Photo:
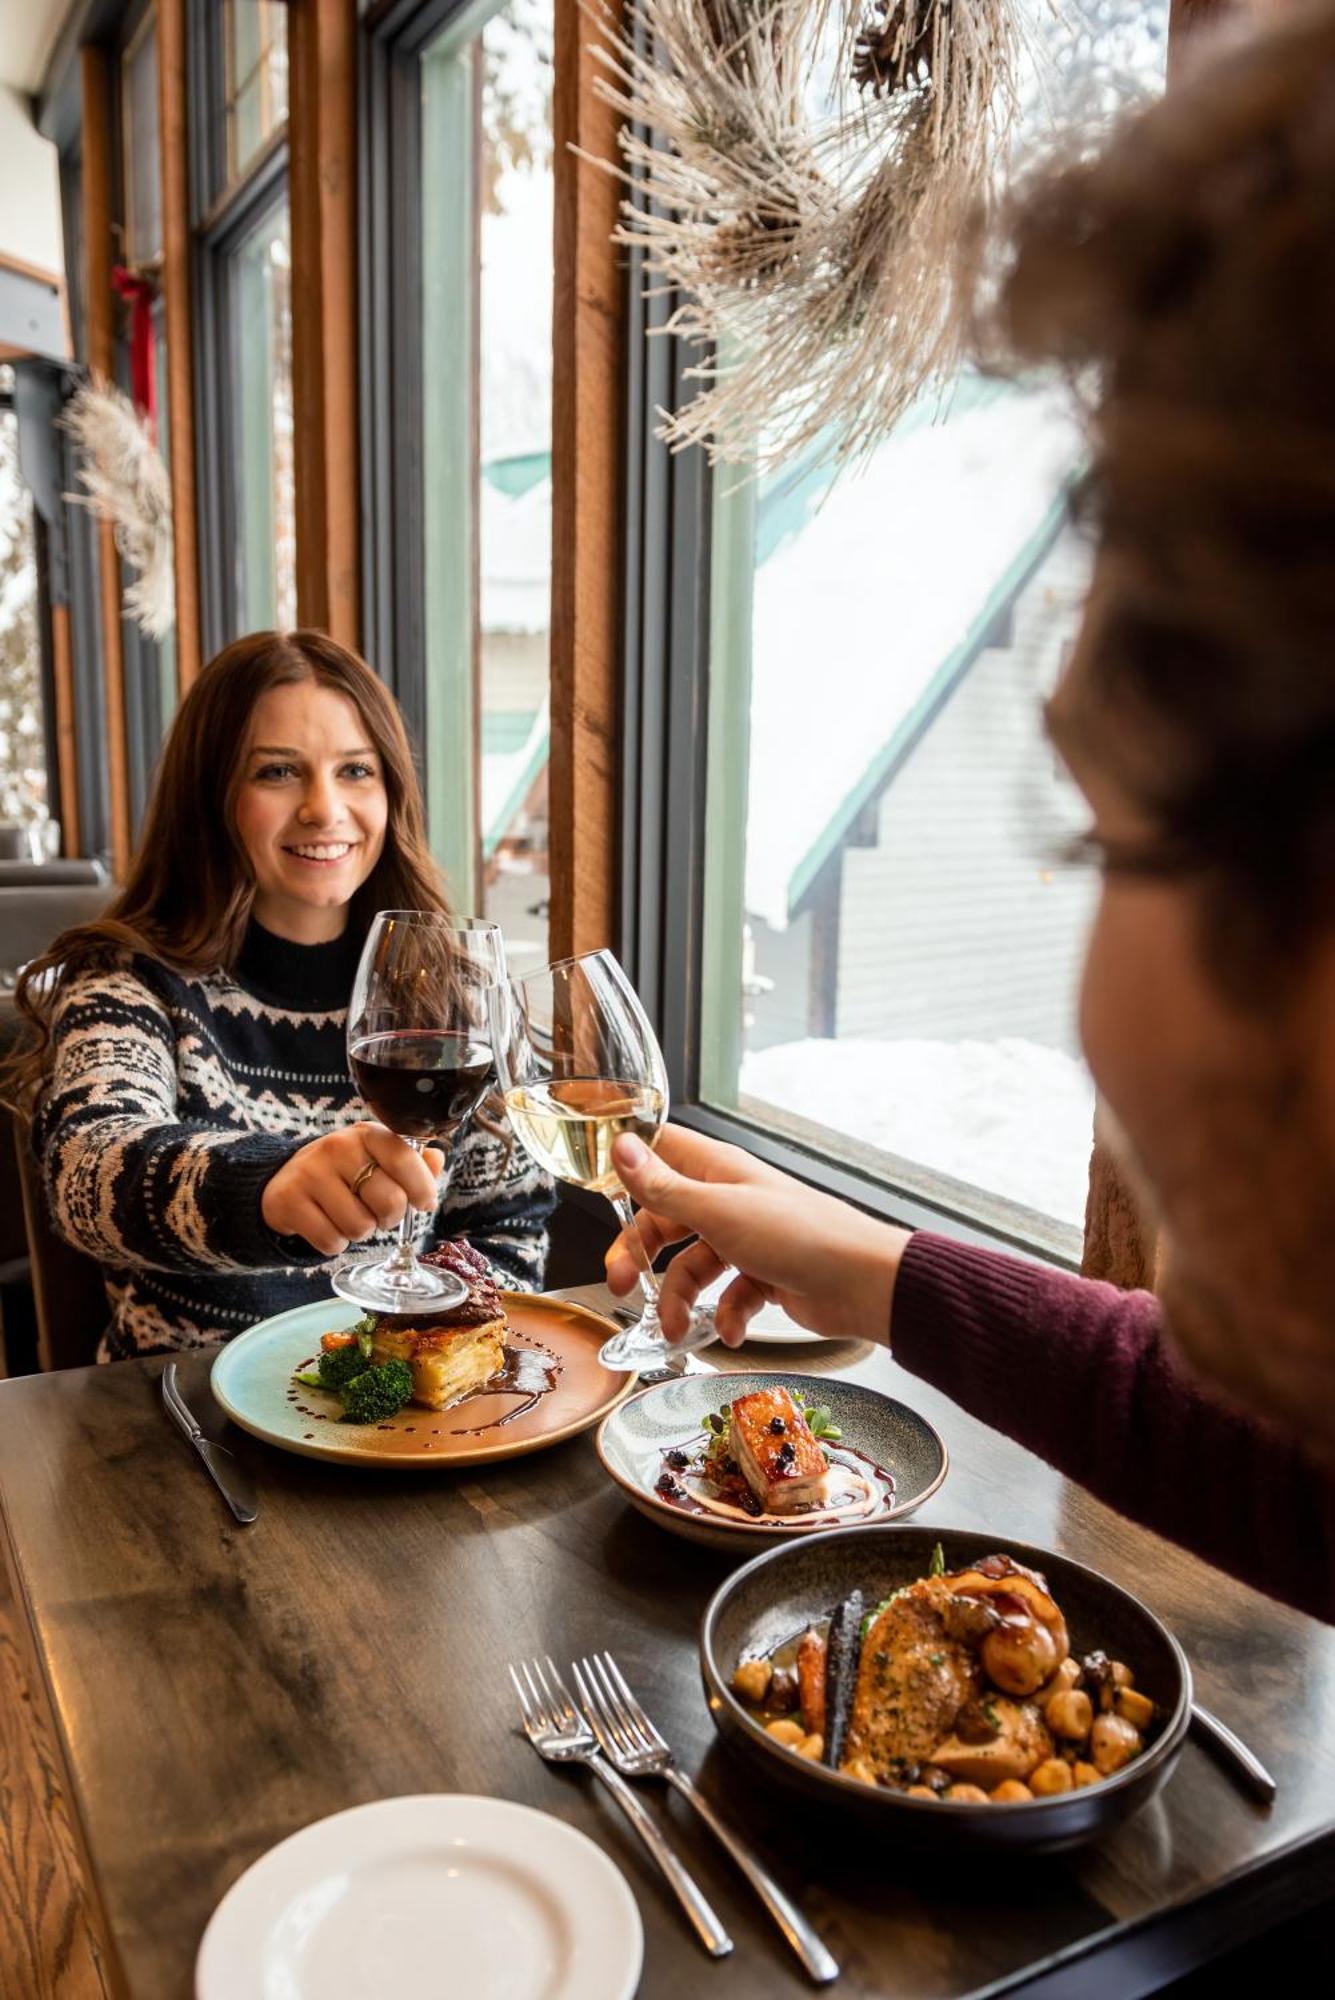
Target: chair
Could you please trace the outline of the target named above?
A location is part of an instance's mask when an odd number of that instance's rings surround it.
[[[19,860],[0,859],[0,888],[28,888],[41,889],[59,886],[86,885],[102,885],[109,891],[109,877],[100,863],[94,860],[76,858],[37,863]]]
[[[113,892],[109,882],[47,883],[45,879],[26,887],[0,887],[0,984],[8,977],[11,981],[23,965],[41,954],[63,930],[95,918],[105,908]]]
[[[44,1370],[81,1366],[95,1362],[97,1347],[111,1315],[100,1267],[93,1260],[60,1240],[50,1224],[38,1165],[28,1141],[27,1122],[11,1118],[21,1191],[36,1312],[38,1366]]]

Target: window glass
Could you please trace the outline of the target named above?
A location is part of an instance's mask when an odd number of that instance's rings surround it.
[[[254,227],[234,254],[229,292],[232,318],[231,347],[236,374],[234,403],[238,432],[237,525],[237,589],[241,632],[265,628],[289,629],[296,623],[295,519],[289,218],[286,202]]]
[[[32,501],[19,469],[17,420],[7,401],[12,388],[12,371],[0,365],[0,822],[41,828],[47,818],[47,782],[38,619],[38,579]]]
[[[155,11],[150,10],[122,60],[122,85],[127,259],[134,267],[154,263],[162,252],[158,61]]]
[[[478,908],[503,926],[516,965],[546,957],[548,712],[551,578],[552,0],[512,0],[466,42],[447,33],[423,58],[423,246],[428,707],[433,741],[460,745],[459,754],[428,769],[432,837],[459,903]]]
[[[1082,443],[1059,391],[963,375],[912,409],[865,465],[836,479],[832,456],[819,452],[756,484],[716,475],[701,1097],[1059,1254],[1076,1251],[1083,1219],[1092,1128],[1093,1091],[1079,1055],[1072,1001],[1096,885],[1091,870],[1059,867],[1044,846],[1056,818],[1071,822],[1069,789],[1041,732],[1041,702],[1072,646],[1089,577],[1090,550],[1067,505],[1082,464]],[[1063,112],[1087,125],[1163,81],[1168,5],[1089,0],[1051,11],[1033,0],[1031,30],[1054,44]],[[1025,85],[1028,132],[1048,111],[1035,78]]]
[[[287,117],[288,60],[286,7],[275,0],[227,0],[224,32],[228,183],[237,179]]]

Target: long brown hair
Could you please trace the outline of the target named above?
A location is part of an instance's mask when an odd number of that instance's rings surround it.
[[[309,681],[343,695],[356,707],[379,757],[389,808],[381,857],[352,900],[349,922],[363,928],[377,908],[449,910],[443,881],[427,847],[423,802],[404,725],[395,701],[365,661],[321,632],[303,629],[288,633],[260,632],[236,640],[211,660],[185,697],[167,737],[138,845],[123,887],[102,917],[67,930],[19,976],[15,1004],[35,1032],[3,1077],[7,1094],[20,1104],[29,1102],[45,1073],[53,1014],[65,985],[81,972],[141,954],[190,973],[229,969],[236,961],[256,897],[252,869],[236,829],[235,806],[244,771],[244,752],[255,707],[268,690]]]

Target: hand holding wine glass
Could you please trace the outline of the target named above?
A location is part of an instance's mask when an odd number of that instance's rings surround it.
[[[555,1177],[607,1196],[631,1242],[637,1242],[633,1212],[612,1160],[612,1147],[619,1136],[630,1132],[652,1147],[669,1108],[666,1069],[653,1029],[625,973],[610,952],[602,951],[559,963],[500,988],[494,993],[491,1036],[499,1081],[513,1130],[533,1158]],[[640,1256],[640,1279],[644,1303],[639,1321],[604,1344],[599,1357],[607,1368],[638,1371],[674,1363],[677,1357],[715,1338],[708,1315],[700,1314],[682,1341],[666,1343],[658,1314],[658,1289],[648,1257]]]
[[[377,914],[362,955],[347,1019],[350,1066],[366,1108],[417,1152],[430,1139],[444,1152],[447,1184],[461,1131],[492,1083],[493,1065],[488,1033],[488,992],[505,973],[503,946],[495,924],[430,912],[388,911]],[[413,1248],[413,1209],[404,1210],[395,1249],[371,1262],[350,1259],[333,1273],[333,1287],[342,1297],[375,1311],[440,1311],[460,1302],[468,1289],[457,1276],[420,1265]]]

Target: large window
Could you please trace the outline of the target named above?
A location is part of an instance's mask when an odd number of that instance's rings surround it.
[[[706,762],[693,1090],[702,1106],[954,1217],[1068,1260],[1078,1255],[1092,1136],[1093,1091],[1079,1055],[1072,1003],[1096,885],[1089,871],[1062,868],[1049,850],[1054,822],[1071,820],[1065,781],[1042,734],[1041,707],[1078,630],[1092,557],[1069,505],[1082,465],[1082,440],[1058,391],[964,374],[915,406],[865,465],[838,476],[830,450],[757,482],[720,472],[712,482]],[[1168,0],[1084,0],[1055,11],[1035,0],[1030,29],[1052,47],[1062,112],[1091,127],[1117,105],[1163,84]],[[1053,94],[1033,76],[1026,86],[1023,146],[1052,113]]]
[[[280,0],[191,0],[192,195],[199,253],[196,395],[201,420],[199,441],[202,605],[206,655],[248,630],[294,626],[297,617],[291,268],[287,146],[287,16]]]
[[[0,366],[0,821],[36,829],[35,859],[44,851],[41,831],[47,816],[46,748],[42,712],[42,679],[38,622],[37,563],[32,502],[19,467],[17,421],[12,404],[12,371]]]
[[[295,579],[295,510],[289,213],[285,202],[250,228],[231,254],[228,291],[235,424],[238,519],[236,591],[242,630],[291,628],[296,622]]]
[[[140,282],[152,287],[149,324],[153,350],[156,438],[165,463],[169,460],[166,328],[164,303],[160,293],[163,241],[157,18],[156,5],[148,5],[126,16],[124,43],[119,54],[119,83],[122,234],[125,263]],[[124,669],[128,767],[132,822],[139,826],[163,736],[177,702],[175,629],[153,642],[127,617],[123,619]],[[125,391],[134,392],[133,346],[140,336],[138,311],[125,307],[118,346],[118,374]]]
[[[503,925],[514,963],[542,962],[547,938],[547,797],[551,523],[552,0],[511,0],[499,10],[428,4],[412,12],[392,42],[372,44],[369,67],[372,241],[366,292],[365,404],[370,445],[365,483],[374,517],[367,581],[369,643],[375,663],[394,687],[422,751],[432,845],[459,907],[483,912]]]
[[[285,124],[287,116],[287,21],[284,0],[225,0],[223,33],[227,179],[229,184],[239,178],[275,132]]]

